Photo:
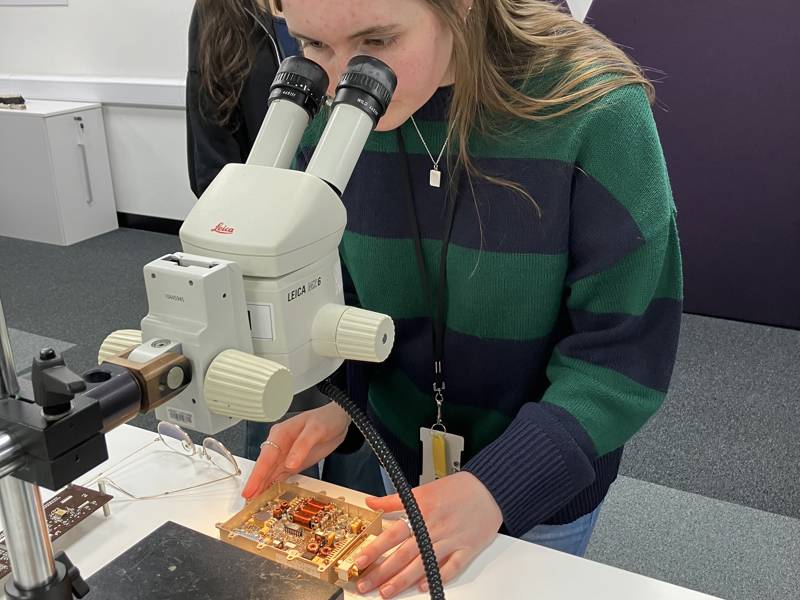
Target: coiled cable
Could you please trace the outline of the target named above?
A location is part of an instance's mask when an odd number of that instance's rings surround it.
[[[363,411],[341,390],[328,380],[316,386],[320,392],[338,404],[350,417],[367,442],[386,471],[397,491],[408,518],[409,525],[416,539],[429,587],[429,595],[432,600],[444,600],[444,593],[438,564],[430,537],[421,512],[407,481],[395,458]]]

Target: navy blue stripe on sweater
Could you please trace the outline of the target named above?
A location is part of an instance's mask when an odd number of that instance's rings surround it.
[[[573,165],[553,160],[475,158],[474,162],[482,174],[518,182],[528,191],[541,212],[541,217],[530,200],[516,192],[476,177],[471,190],[466,179],[462,178],[458,207],[453,228],[452,243],[466,248],[505,252],[555,254],[571,250],[583,269],[572,276],[579,278],[605,269],[643,243],[641,233],[628,212],[596,181],[574,169]],[[408,238],[411,233],[406,198],[396,190],[404,188],[403,171],[397,163],[399,155],[366,151],[361,157],[343,197],[348,215],[348,231],[383,238]],[[431,191],[427,176],[431,163],[428,156],[413,154],[409,156],[415,197],[422,200],[415,205],[422,238],[441,239],[446,197],[442,189],[440,202],[429,202]],[[609,231],[612,223],[614,237],[602,234]],[[601,261],[586,258],[603,257]],[[448,173],[443,169],[443,182]]]
[[[525,341],[480,338],[447,329],[444,341],[445,368],[449,364],[447,358],[457,356],[459,371],[474,373],[478,372],[503,373],[504,379],[514,383],[501,389],[494,385],[494,378],[478,379],[460,377],[460,373],[452,369],[445,372],[449,401],[465,406],[486,407],[487,398],[491,398],[492,409],[500,412],[511,418],[516,416],[521,402],[539,400],[548,384],[545,374],[545,369],[555,343],[554,337]],[[399,368],[423,394],[429,394],[432,383],[432,343],[431,322],[429,318],[395,319],[396,336],[394,349],[386,363],[387,368]]]
[[[594,274],[604,271],[643,245],[645,240],[638,226],[631,215],[603,186],[576,166],[571,212],[570,235],[571,241],[570,245],[571,265],[577,265],[570,270],[568,281],[573,282]]]
[[[599,314],[583,311],[571,310],[569,314],[576,329],[581,334],[568,337],[558,344],[557,349],[564,355],[616,371],[644,386],[666,393],[671,377],[674,351],[678,343],[679,329],[674,325],[682,313],[682,301],[664,298],[652,300],[642,316],[613,313]]]
[[[525,184],[544,211],[541,220],[531,202],[515,192],[475,180],[473,198],[466,178],[462,178],[451,242],[465,248],[509,252],[554,254],[566,252],[568,248],[569,195],[571,188],[571,166],[557,161],[537,161],[476,159],[477,166],[483,172],[507,178],[515,171],[526,170]],[[366,152],[362,156],[343,196],[348,215],[348,231],[383,238],[410,238],[411,232],[406,196],[397,192],[405,185],[397,154]],[[427,239],[441,239],[444,219],[445,201],[444,187],[437,195],[440,201],[431,201],[432,191],[427,180],[431,162],[427,155],[410,154],[409,159],[421,236]],[[443,183],[448,173],[443,169]]]

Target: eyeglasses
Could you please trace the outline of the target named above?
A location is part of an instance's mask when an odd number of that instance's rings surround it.
[[[123,458],[108,471],[101,473],[90,482],[84,485],[99,484],[104,484],[133,499],[142,500],[160,498],[220,482],[239,476],[242,472],[231,452],[219,441],[211,437],[206,437],[199,449],[184,430],[177,425],[163,421],[158,423],[157,429],[159,436],[150,442]],[[132,457],[146,448],[158,442],[162,443],[170,450],[182,455],[190,457],[199,457],[207,460],[215,467],[227,475],[223,477],[193,485],[152,495],[139,496],[128,491],[107,476],[117,470]]]

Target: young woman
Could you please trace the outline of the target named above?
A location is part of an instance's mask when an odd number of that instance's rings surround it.
[[[623,445],[658,408],[666,393],[676,352],[682,304],[682,275],[673,198],[650,106],[652,88],[637,67],[604,37],[544,0],[282,0],[280,9],[306,55],[329,71],[332,91],[350,57],[371,54],[391,66],[399,80],[391,105],[370,139],[343,196],[349,218],[340,253],[361,306],[393,316],[397,337],[390,359],[370,370],[367,408],[414,486],[435,460],[420,451],[420,440],[446,428],[456,459],[458,439],[465,445],[457,471],[414,489],[429,528],[445,582],[459,574],[499,531],[579,555],[584,553],[602,501],[617,473]],[[350,419],[333,403],[274,426],[242,495],[249,498],[267,485],[322,459],[345,439]],[[357,560],[365,568],[388,549],[400,545],[390,558],[372,568],[358,583],[362,593],[377,587],[387,599],[416,584],[425,589],[423,568],[409,528],[401,520],[382,534]],[[402,510],[397,496],[368,499],[373,509]],[[325,116],[310,129],[300,163],[309,158]]]

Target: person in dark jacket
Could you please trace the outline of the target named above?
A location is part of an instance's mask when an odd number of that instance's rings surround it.
[[[187,143],[190,186],[198,198],[226,163],[245,163],[266,113],[269,89],[282,58],[282,53],[277,41],[276,26],[268,9],[255,0],[197,0],[192,14],[189,31],[189,61],[186,86]]]

